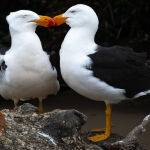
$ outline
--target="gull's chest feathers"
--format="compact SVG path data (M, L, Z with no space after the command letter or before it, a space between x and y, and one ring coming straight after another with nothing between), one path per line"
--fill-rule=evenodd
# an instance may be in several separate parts
M41 43L38 37L35 33L28 32L12 35L12 44L10 50L6 53L5 58L6 65L8 66L8 70L7 71L11 70L12 73L18 70L19 72L20 70L19 74L27 72L32 73L36 72L41 71L41 72L48 69L48 67L50 67L49 59L47 55L43 50L41 44Z
M10 85L16 86L20 85L22 86L24 85L25 87L31 84L35 84L35 85L39 82L43 83L43 81L46 81L50 79L52 70L51 69L51 64L50 64L48 55L43 51L42 52L40 44L34 44L29 42L25 43L21 42L24 44L14 47L16 48L13 47L7 52L4 58L7 66L7 68L5 72L5 79L4 81Z
M42 59L42 55L33 51L25 50L20 52L18 51L14 51L14 52L12 51L8 52L5 57L6 64L8 65L9 69L13 70L15 70L13 71L18 70L19 67L20 71L28 70L29 71L31 69L33 71L32 69L40 69L35 66L37 66L43 63L40 63L41 60L39 59Z

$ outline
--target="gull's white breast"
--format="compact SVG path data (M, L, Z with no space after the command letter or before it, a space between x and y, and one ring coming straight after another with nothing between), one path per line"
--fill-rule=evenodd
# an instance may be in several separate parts
M0 89L1 89L1 95L5 97L11 99L29 98L33 98L44 97L50 94L56 94L59 89L59 84L57 80L57 74L56 70L53 70L49 60L49 56L43 51L38 38L32 37L30 35L31 41L29 38L28 41L25 45L21 44L15 47L13 47L8 51L4 57L5 62L7 66L5 73L3 76L2 85ZM22 42L23 43L24 42L20 40L20 42ZM38 43L36 44L33 43Z

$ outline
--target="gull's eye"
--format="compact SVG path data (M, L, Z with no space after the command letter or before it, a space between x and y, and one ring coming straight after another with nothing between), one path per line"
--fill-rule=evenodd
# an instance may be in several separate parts
M69 12L72 13L72 14L76 12L77 11L73 10Z
M22 18L25 18L29 15L22 15Z

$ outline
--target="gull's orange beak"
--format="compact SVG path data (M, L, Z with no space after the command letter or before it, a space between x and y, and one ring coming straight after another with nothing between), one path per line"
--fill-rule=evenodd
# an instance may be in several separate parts
M45 16L40 16L40 18L32 21L36 23L36 24L40 26L47 27L55 26L55 22L54 21L51 17Z
M64 17L64 14L60 14L62 15L55 16L53 19L55 23L55 26L58 26L64 24L66 21L67 17Z

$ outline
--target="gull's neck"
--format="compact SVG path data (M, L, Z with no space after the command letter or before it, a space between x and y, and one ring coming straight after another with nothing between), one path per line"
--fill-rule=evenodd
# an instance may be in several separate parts
M35 32L36 28L35 26L31 25L26 26L19 29L15 29L13 26L9 25L9 29L11 37L15 36L21 33L24 33L28 32L32 33Z
M90 52L89 51L91 47L95 47L97 46L94 40L95 40L95 38L96 30L90 30L87 28L71 28L68 32L62 44L60 53L65 53L63 52L72 53L86 53L86 51Z
M30 47L32 44L36 47L34 48L42 49L41 43L39 38L35 32L36 31L31 30L27 30L19 32L15 32L10 30L11 38L11 49L21 50L20 46L21 47Z

